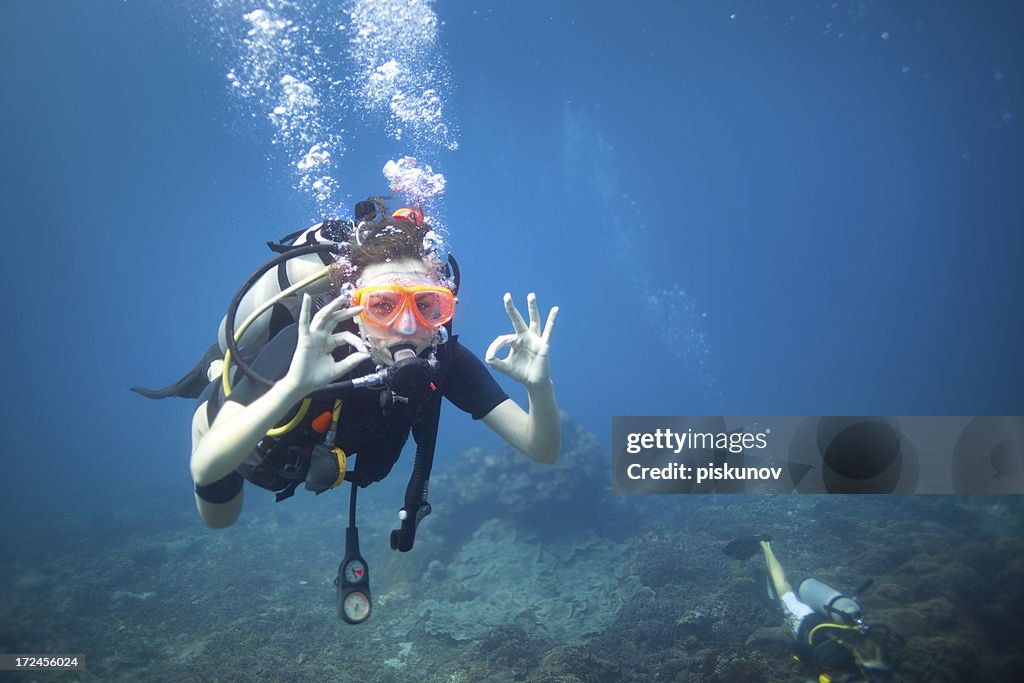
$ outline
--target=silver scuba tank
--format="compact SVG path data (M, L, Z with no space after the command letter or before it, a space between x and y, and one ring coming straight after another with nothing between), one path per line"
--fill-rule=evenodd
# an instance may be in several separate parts
M282 292L282 284L295 284L324 268L324 264L318 254L308 254L291 260L268 271L248 290L240 302L236 313L235 324L239 325L262 304ZM257 318L244 333L238 343L239 348L263 346L268 340L267 330L273 313L269 309ZM295 239L296 245L329 243L327 239L320 236L321 223L312 226ZM330 278L324 278L302 289L298 294L305 292L315 296L329 292L331 288ZM222 319L218 331L218 340L222 355L226 350L225 319ZM297 308L300 297L294 299L295 317L298 315Z
M819 614L834 621L851 625L858 623L861 619L861 609L856 600L841 593L824 583L814 578L808 578L799 585L797 595L800 601L812 608Z

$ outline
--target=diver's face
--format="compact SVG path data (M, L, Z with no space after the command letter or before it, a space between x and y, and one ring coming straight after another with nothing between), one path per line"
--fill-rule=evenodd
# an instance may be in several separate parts
M363 333L376 348L391 348L400 344L412 344L418 353L430 345L436 331L434 327L425 326L414 314L408 305L391 324L385 327L368 323L360 316L357 321ZM416 259L406 259L388 263L372 264L365 267L362 274L362 287L371 287L389 285L408 287L438 285L424 261Z

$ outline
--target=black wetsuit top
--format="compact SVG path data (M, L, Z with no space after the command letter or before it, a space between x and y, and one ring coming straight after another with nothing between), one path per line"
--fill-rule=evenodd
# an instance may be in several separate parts
M397 460L409 436L412 422L419 407L414 401L407 404L397 403L385 414L381 407L381 392L376 389L341 389L333 398L341 399L342 407L334 444L350 455L356 454L356 478L361 486L385 478ZM433 380L443 396L475 419L480 419L508 398L482 362L453 336L447 343L439 347L437 354L440 365ZM297 327L293 325L281 331L260 352L252 364L254 370L268 379L280 379L288 370L297 340ZM241 489L243 478L239 472L233 472L216 482L196 489L200 497L209 502L222 503L232 499ZM266 386L241 377L228 400L247 405L266 392ZM360 377L375 371L375 363L368 359L353 370L348 377ZM311 410L304 421L309 422L316 413Z

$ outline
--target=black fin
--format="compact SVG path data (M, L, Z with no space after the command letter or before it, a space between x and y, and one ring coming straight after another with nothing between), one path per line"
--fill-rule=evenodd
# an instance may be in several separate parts
M755 581L757 593L760 600L765 607L773 610L779 606L778 597L767 572L763 567L759 567L755 572Z
M169 397L197 398L208 385L207 368L214 359L221 357L219 345L214 343L206 352L203 358L185 375L175 383L162 389L155 390L142 387L131 387L130 390L150 399L161 399Z
M760 550L760 541L770 541L771 537L767 535L754 535L745 537L737 538L730 542L723 548L723 552L728 556L735 559L742 560L748 559Z

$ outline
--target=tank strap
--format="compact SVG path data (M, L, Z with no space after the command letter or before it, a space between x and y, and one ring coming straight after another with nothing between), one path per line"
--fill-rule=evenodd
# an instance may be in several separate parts
M847 615L833 606L835 602L845 597L837 592L824 606L824 610L829 617L836 621L845 622L847 621Z
M291 283L288 277L287 270L287 262L279 265L277 268L277 279L279 288L282 292L290 287Z

